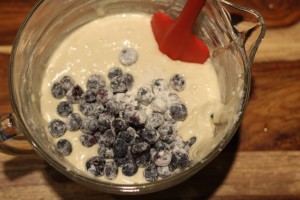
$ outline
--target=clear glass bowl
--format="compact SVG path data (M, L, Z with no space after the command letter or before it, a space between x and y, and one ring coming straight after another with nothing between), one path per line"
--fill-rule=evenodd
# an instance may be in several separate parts
M67 165L51 148L45 132L43 119L40 112L39 93L43 74L45 70L45 64L53 51L67 35L79 27L95 19L116 13L139 12L147 13L164 12L173 17L178 17L185 2L184 0L94 0L79 1L46 0L39 1L27 17L20 29L14 45L11 57L9 73L11 101L14 113L5 117L13 119L17 132L24 134L34 149L53 167L71 179L86 186L102 191L117 194L143 194L165 189L182 182L196 173L220 153L236 131L239 125L247 103L251 84L251 68L255 53L265 33L265 25L263 19L256 11L233 4L223 0L208 0L203 11L198 18L195 32L209 47L211 53L210 57L215 67L221 89L222 102L225 106L215 130L215 138L209 145L211 150L204 154L201 161L184 170L170 177L151 183L127 185L119 185L96 181L85 176L79 172L67 169Z

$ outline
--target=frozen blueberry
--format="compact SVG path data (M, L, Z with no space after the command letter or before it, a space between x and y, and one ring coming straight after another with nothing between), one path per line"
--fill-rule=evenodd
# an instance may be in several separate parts
M95 92L92 90L87 90L83 95L83 100L87 103L92 103L96 102L96 96L97 96L96 92Z
M102 143L107 147L109 147L114 143L116 136L113 130L109 129L105 131L100 137L100 142Z
M123 75L124 79L124 83L126 86L128 91L132 86L134 81L134 80L133 76L131 74L127 73Z
M170 164L172 157L172 155L170 151L168 150L161 150L157 152L152 156L152 159L155 164L155 165L160 166L168 166Z
M127 158L126 157L123 161L122 172L125 176L133 176L138 171L138 167L133 159Z
M171 115L170 110L167 110L164 114L164 120L169 122L173 124L176 123L176 120L173 119Z
M174 93L169 93L168 96L167 101L168 99L168 104L171 105L175 103L180 103L180 99L178 95Z
M134 80L132 75L127 73L128 74L121 75L123 76L118 76L111 79L111 81L110 86L114 94L115 93L123 93L127 91L127 90L131 88Z
M73 108L71 103L67 101L63 101L59 103L57 107L57 112L60 116L65 117L66 117L72 113L73 112Z
M185 144L185 143L182 138L182 137L177 135L177 137L176 135L174 141L170 144L171 148L175 148L176 147L180 148L184 148Z
M130 124L134 127L139 128L143 128L145 125L147 119L147 115L145 110L135 110L131 112L128 120Z
M171 162L172 166L174 166L176 168L183 168L187 167L190 163L189 156L188 154L184 149L180 148L174 148L172 154L172 158Z
M113 67L109 70L108 74L108 78L111 79L118 76L122 76L123 74L123 72L121 68L119 67Z
M110 180L112 180L116 178L118 173L118 167L115 161L109 161L105 163L104 168L104 177Z
M66 126L67 130L72 131L76 131L80 129L82 122L82 120L79 114L77 113L71 113L67 118L66 122Z
M83 118L81 127L81 131L84 133L89 134L94 134L97 130L98 126L98 122L96 118L91 116Z
M152 114L148 116L145 127L150 130L153 129L154 129L160 126L164 123L164 116L162 114L158 113L152 113Z
M107 147L104 146L106 145L100 144L100 146L98 150L98 154L99 156L104 158L105 156L105 152Z
M112 98L113 94L111 90L106 88L100 88L97 92L96 97L97 101L101 103L105 103L106 102L110 99Z
M146 129L142 134L142 138L146 141L151 145L153 145L159 140L160 136L157 130L156 129L152 129L150 130Z
M119 132L124 131L129 127L128 123L123 119L121 118L117 118L113 120L112 123L112 127L114 131L118 134Z
M48 129L51 135L56 138L59 137L60 137L65 134L66 130L66 126L65 122L62 122L64 121L57 119L52 120L49 124Z
M152 182L158 179L158 172L156 166L152 165L150 165L146 168L145 169L143 174L146 180L150 182Z
M107 112L113 116L116 116L120 111L120 104L114 100L109 100L104 104L105 106L105 108Z
M149 165L151 158L151 156L150 151L147 151L143 153L137 157L134 158L134 159L136 163L139 167L144 167L148 165Z
M138 59L138 54L136 50L132 48L126 47L122 49L119 55L119 60L122 64L126 66L130 66L134 64Z
M73 86L75 85L75 81L69 76L64 76L60 81L62 84L63 88L65 91L66 92Z
M169 166L163 166L161 167L157 167L157 171L159 176L163 178L165 178L171 175L172 173L172 172L169 168Z
M79 105L79 110L86 116L98 116L104 111L104 107L101 103L97 102L93 103L87 103L83 101L81 101Z
M128 127L127 130L119 132L118 137L124 140L128 143L133 140L134 137L136 133L135 129L131 128L133 127Z
M70 153L72 152L72 146L70 142L68 140L64 139L60 139L57 143L56 146L56 150L59 154L63 156L67 156L71 154Z
M174 125L169 122L166 122L158 128L158 131L160 135L160 140L169 144L175 139L176 135L176 131Z
M176 74L172 76L170 80L170 84L173 89L179 92L184 90L186 85L186 83L185 79L182 75L178 74Z
M101 113L98 118L98 127L99 131L103 133L107 130L110 129L112 120L113 120L113 118L109 113L103 112L105 113Z
M65 90L63 88L63 84L59 82L55 82L52 87L51 90L51 92L54 98L59 99L63 98L66 94Z
M157 152L158 151L162 150L166 150L170 149L170 145L166 143L161 141L162 140L159 140L155 143L154 148Z
M114 157L114 152L112 148L110 147L106 147L104 151L104 155L103 155L105 159L113 159Z
M86 163L86 168L88 172L95 176L102 176L104 173L104 167L106 162L104 158L97 156L90 158Z
M97 139L92 135L86 134L82 134L79 139L82 145L86 147L91 147L95 144L97 143Z
M167 105L167 101L166 97L162 94L158 94L154 99L151 104L151 109L152 107L153 112L166 113L164 112L168 109Z
M146 142L140 141L142 142L136 142L132 145L131 150L131 154L132 152L133 157L137 157L150 150L150 145Z
M136 99L138 102L142 103L142 104L147 106L148 105L152 102L153 98L153 94L149 88L145 87L140 87L137 92Z
M71 87L66 94L67 100L71 103L78 103L80 101L83 94L84 93L82 89L79 85L75 85Z
M185 144L184 149L188 152L191 146L195 143L197 138L194 136L190 138Z
M87 89L88 89L92 90L97 91L101 88L105 87L106 85L104 77L102 75L98 75L92 74L94 75L89 76L87 82Z
M127 154L128 149L128 145L126 141L120 138L117 138L113 144L113 150L115 158L122 158L126 156Z
M161 92L167 91L169 88L168 83L163 79L158 78L160 79L156 79L152 81L152 90L155 94Z
M170 110L170 114L174 120L179 121L183 121L187 118L187 114L188 115L186 106L184 104L176 103L172 105L171 104Z

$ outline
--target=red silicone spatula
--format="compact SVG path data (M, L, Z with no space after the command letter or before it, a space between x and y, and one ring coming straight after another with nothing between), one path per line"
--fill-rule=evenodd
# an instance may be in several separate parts
M154 13L151 23L152 29L156 40L159 46L160 51L168 56L174 60L180 60L185 62L200 63L204 63L209 56L209 50L205 43L192 33L192 29L193 25L196 20L206 1L207 0L187 0L186 4L183 9L178 19L173 19L169 16L163 13Z

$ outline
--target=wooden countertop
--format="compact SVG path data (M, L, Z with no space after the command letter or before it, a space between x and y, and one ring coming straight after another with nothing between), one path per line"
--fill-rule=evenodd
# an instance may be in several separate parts
M153 194L129 197L133 199L214 199L218 200L229 199L235 200L258 199L300 199L300 33L300 5L298 0L291 0L287 1L281 0L233 0L242 5L250 6L260 11L263 15L268 27L267 34L257 54L253 68L253 75L252 90L248 107L241 125L235 136L224 151L211 163L190 179L175 187ZM111 199L130 198L116 195L107 194L91 190L71 181L60 174L38 156L13 156L0 154L0 199L8 200L13 199ZM11 46L18 28L28 12L36 0L0 0L0 7L0 115L11 112L8 88L8 66Z

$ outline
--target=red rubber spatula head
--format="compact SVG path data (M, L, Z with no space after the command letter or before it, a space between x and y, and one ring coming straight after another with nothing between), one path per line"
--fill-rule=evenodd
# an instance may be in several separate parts
M170 57L171 59L194 63L204 63L208 59L209 55L209 50L205 43L193 34L192 29L193 25L196 20L206 1L207 0L187 0L186 4L183 9L178 19L173 19L169 16L165 14L161 13L155 13L151 21L152 30L154 34L156 40L159 46L160 51Z

